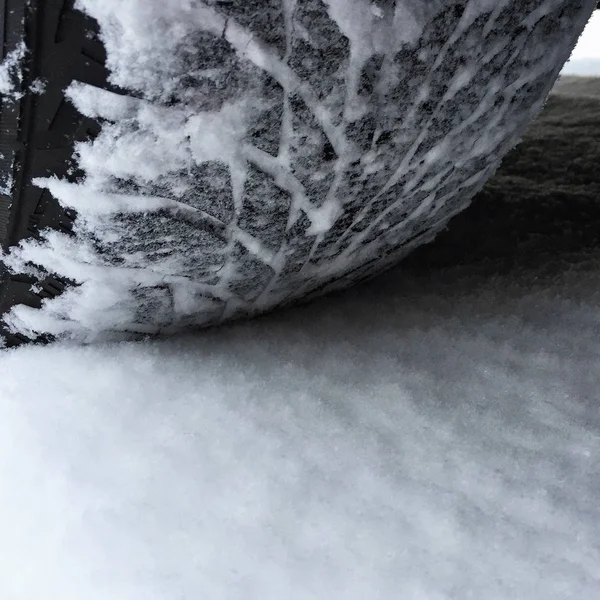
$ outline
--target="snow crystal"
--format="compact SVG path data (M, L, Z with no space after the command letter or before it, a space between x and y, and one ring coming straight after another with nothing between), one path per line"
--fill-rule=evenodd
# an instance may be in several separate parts
M44 79L40 78L36 78L32 83L29 88L30 92L31 92L38 95L43 94L46 88L47 83Z

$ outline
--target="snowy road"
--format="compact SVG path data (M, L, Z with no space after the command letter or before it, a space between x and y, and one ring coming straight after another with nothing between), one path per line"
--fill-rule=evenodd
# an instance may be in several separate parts
M346 293L246 323L173 340L88 347L25 348L0 354L0 594L5 600L344 599L394 600L597 599L600 583L600 249L586 248L578 255L528 263L495 275L486 262L421 269L398 269Z

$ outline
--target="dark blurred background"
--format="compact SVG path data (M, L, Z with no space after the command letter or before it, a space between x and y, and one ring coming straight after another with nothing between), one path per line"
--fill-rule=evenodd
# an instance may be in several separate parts
M403 262L403 267L413 272L429 272L451 266L477 264L486 271L504 273L511 271L526 273L531 270L539 272L568 268L571 263L584 260L586 255L600 247L600 77L579 77L563 76L558 82L536 122L530 127L520 144L506 157L497 173L474 199L471 206L452 220L446 229L432 243L418 249Z

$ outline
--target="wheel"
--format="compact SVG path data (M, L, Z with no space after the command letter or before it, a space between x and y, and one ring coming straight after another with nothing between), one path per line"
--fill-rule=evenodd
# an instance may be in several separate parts
M75 11L72 0L5 0L4 62L0 75L2 102L0 236L4 247L0 307L5 344L65 337L85 341L171 332L220 323L343 287L389 268L416 246L430 240L473 197L537 114L596 4L595 0L397 0L175 0L171 2L80 0Z

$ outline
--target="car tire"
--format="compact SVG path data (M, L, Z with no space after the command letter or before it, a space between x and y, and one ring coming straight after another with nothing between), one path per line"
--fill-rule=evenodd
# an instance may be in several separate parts
M339 289L383 271L441 230L452 216L467 206L539 111L595 5L595 0L538 0L405 2L356 0L240 0L181 3L186 23L179 38L147 40L149 50L163 44L171 59L160 61L151 51L128 54L119 35L137 35L131 13L142 0L131 0L126 18L99 0L80 0L77 11L72 0L2 0L5 22L1 147L0 237L3 247L0 294L3 342L9 346L32 340L70 338L85 341L168 333L216 324ZM204 133L202 148L169 158L152 174L113 157L141 151L150 163L166 135L156 119L174 119L181 114ZM101 214L91 205L103 196L121 200ZM181 141L194 150L194 137Z

